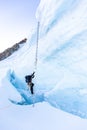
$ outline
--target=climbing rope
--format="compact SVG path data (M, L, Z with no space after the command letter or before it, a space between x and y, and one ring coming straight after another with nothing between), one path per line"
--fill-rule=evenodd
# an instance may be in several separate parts
M40 22L38 22L37 27L37 35L36 44L36 48L35 61L35 70L34 73L36 71L37 67L38 55L38 48L39 36L39 32Z
M11 108L11 104L9 105L5 105L7 106L0 107L0 110L4 110L9 108L10 106Z

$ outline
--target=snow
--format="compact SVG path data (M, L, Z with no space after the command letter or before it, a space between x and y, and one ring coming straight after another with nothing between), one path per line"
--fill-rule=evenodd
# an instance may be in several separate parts
M39 20L40 24L39 44L38 49L38 57L37 68L35 73L35 77L33 81L35 85L34 88L34 95L31 95L30 91L25 82L25 75L31 74L34 71L35 67L36 42L36 28L31 32L31 36L26 44L20 48L20 50L16 52L12 55L6 59L0 62L0 118L1 116L0 125L0 129L3 130L23 130L27 129L36 130L46 130L50 129L61 130L68 129L75 130L79 129L80 130L86 130L87 124L87 43L87 37L86 39L87 33L87 0L75 0L77 1L71 0L57 0L51 1L53 0L41 0L41 1L36 13L37 21Z

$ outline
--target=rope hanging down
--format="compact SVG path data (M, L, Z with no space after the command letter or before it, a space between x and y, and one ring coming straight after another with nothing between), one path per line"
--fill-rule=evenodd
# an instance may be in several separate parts
M37 27L37 35L36 44L36 48L35 61L35 72L37 68L37 66L38 54L38 48L39 36L39 32L40 22L38 22Z

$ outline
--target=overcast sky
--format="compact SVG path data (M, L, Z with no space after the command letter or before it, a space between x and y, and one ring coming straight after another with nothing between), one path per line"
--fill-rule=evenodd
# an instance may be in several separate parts
M28 37L30 31L36 22L37 22L35 17L35 13L38 6L40 2L40 0L0 0L0 52L1 52L5 49L9 47L13 44L15 44L15 43L20 41L21 40L26 37Z

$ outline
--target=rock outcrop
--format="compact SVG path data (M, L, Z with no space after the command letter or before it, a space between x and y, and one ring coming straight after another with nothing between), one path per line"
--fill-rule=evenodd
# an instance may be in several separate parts
M19 42L15 44L11 47L7 49L1 53L0 54L0 61L5 59L11 55L20 48L20 44L22 44L26 43L27 39L26 37L25 39L24 39Z

